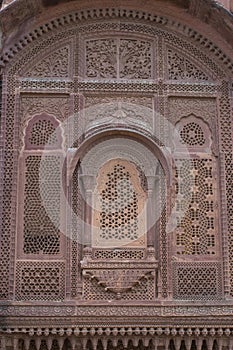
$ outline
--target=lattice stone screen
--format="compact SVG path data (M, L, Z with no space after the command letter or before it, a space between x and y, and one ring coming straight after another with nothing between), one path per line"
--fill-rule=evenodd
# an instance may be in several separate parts
M60 253L60 235L61 213L61 205L60 201L61 193L61 155L47 155L45 156L33 154L34 155L27 155L25 159L25 178L24 193L23 238L23 250L24 254L43 254L52 255Z
M177 167L176 177L180 179L179 185L177 185L176 194L177 192L176 212L182 214L177 217L177 233L176 238L177 250L177 254L186 255L216 255L216 235L217 231L216 216L216 185L214 177L214 170L215 166L212 158L202 158L204 159L177 160L178 169Z
M65 293L65 265L63 262L55 261L40 262L38 261L22 261L17 263L16 272L16 300L42 300L46 301L51 300L60 300L64 299Z
M220 299L222 296L222 285L220 277L221 271L221 265L217 263L205 262L193 262L179 263L177 262L173 264L174 273L173 274L173 278L174 298L184 300L203 300Z
M93 246L101 246L124 245L145 246L146 220L146 194L143 190L139 174L136 167L131 163L127 161L119 159L115 159L105 164L100 171L97 180L97 187L94 196L94 205L95 209L93 222L94 226Z

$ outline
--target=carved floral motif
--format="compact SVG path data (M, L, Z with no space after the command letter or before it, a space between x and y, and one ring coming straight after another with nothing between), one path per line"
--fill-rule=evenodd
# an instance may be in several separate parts
M172 80L188 80L207 81L210 79L209 78L206 73L205 73L190 60L181 55L180 53L176 52L169 48L167 51L168 67L167 66L168 72L168 78Z
M132 39L107 38L103 39L86 40L86 76L89 78L116 78L139 79L146 79L151 78L152 57L151 48L151 43L147 41Z
M87 131L87 130L92 128L98 125L105 124L122 124L136 126L143 128L149 131L152 131L154 122L153 117L153 101L151 97L133 96L128 96L130 97L120 95L112 96L90 96L85 96L85 112L82 117L81 123L83 130Z
M43 58L39 63L34 66L32 70L25 74L32 77L68 77L69 75L69 55L70 51L69 46L68 46L61 48L53 52L47 57Z
M146 79L151 78L151 62L152 58L151 51L151 43L147 41L126 39L120 41L120 50L119 54L120 56L119 60L120 64L120 78L137 79Z
M191 114L194 114L199 117L203 118L203 120L208 122L211 128L215 127L214 126L212 121L215 119L217 111L216 108L216 102L215 98L207 98L187 97L170 97L168 101L169 101L169 119L172 123L176 124L182 117L187 116Z
M116 57L117 59L117 44L115 39L99 39L95 40L88 40L86 43L86 76L90 78L117 78L117 68L116 66L117 62Z

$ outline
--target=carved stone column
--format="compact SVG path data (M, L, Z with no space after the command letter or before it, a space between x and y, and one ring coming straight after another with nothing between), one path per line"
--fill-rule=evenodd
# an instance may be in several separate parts
M83 241L84 245L91 246L92 236L92 228L91 230L92 224L92 219L93 199L93 195L95 183L95 176L87 174L82 174L80 175L79 176L80 180L82 181L85 192L85 214L84 219L85 223L84 232L84 236Z
M154 226L155 222L153 222L155 218L155 209L154 196L153 196L155 188L155 184L158 179L158 176L154 175L149 175L147 176L148 190L147 209L147 246L150 247L154 247Z

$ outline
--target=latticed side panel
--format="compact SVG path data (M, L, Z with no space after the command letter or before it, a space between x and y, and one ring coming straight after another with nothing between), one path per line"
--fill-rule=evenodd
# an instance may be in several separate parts
M219 263L201 262L195 262L189 263L173 263L173 289L175 299L190 300L203 300L220 299L222 295L222 286L220 277L221 271L221 266Z
M168 254L168 250L167 227L167 216L168 218L167 211L167 191L166 184L165 175L161 167L159 169L159 181L160 201L159 206L161 214L160 215L160 224L159 222L160 230L160 251L159 256L160 254L161 270L160 280L159 282L161 286L161 290L160 292L163 298L167 298L168 288L168 278L169 280L168 271L171 269L168 269L169 259Z
M196 159L176 160L176 174L175 176L177 180L176 189L176 198L175 209L177 222L176 239L177 254L186 255L216 255L217 248L217 240L216 236L217 232L216 219L216 182L214 176L215 164L212 158L206 158L204 159Z
M1 201L0 210L0 233L0 258L0 299L10 299L10 279L11 257L10 250L12 246L11 233L12 225L14 221L11 216L14 214L12 206L12 194L14 194L14 190L12 190L13 175L12 172L14 173L14 164L17 164L17 160L18 152L9 150L5 151L1 150L0 153L0 160L1 164L0 175L0 183L2 187L2 190L0 194L0 203Z
M199 68L189 59L185 57L180 53L177 52L170 48L168 48L167 51L167 75L168 79L172 80L176 80L181 81L179 80L204 81L208 81L209 77Z
M26 156L25 161L25 175L24 198L24 212L23 217L24 221L23 226L23 250L24 254L43 254L52 255L60 253L60 237L61 197L61 155L48 155L44 156L35 154Z
M11 299L13 295L13 274L14 270L12 268L14 253L13 249L14 249L16 213L16 182L17 166L18 152L14 144L14 120L13 120L15 113L15 79L9 75L7 77L7 87L6 84L6 77L4 77L3 86L4 94L2 95L4 99L4 104L3 111L6 107L7 113L7 119L3 113L1 122L2 132L2 141L7 145L7 149L1 148L0 155L1 165L0 169L1 176L0 180L1 182L0 199L1 203L0 208L0 274L0 299L7 300Z
M121 294L121 299L124 300L154 300L155 296L155 283L153 278L146 279L145 278L140 281L140 284L136 285L133 290L128 291ZM85 279L83 289L83 298L86 300L113 300L117 299L116 293L110 291L106 291L105 288L100 285L97 280L93 279Z
M230 94L228 82L223 82L222 87L222 94L219 101L220 113L220 141L221 155L220 162L221 160L222 182L222 194L223 198L222 205L222 209L223 211L222 216L223 238L225 242L227 242L229 260L225 262L224 269L226 273L226 277L225 284L227 291L229 290L231 297L233 297L233 205L232 207L233 199L233 176L232 172L233 166L233 149L232 134L233 126L232 119L233 115L232 104L229 94ZM225 178L225 183L223 182L223 178ZM230 286L228 285L230 280Z
M228 215L229 243L229 248L230 268L230 273L231 293L232 298L233 296L233 171L232 173L233 165L233 154L229 153L225 155L225 167L226 171L227 189L226 195L227 195L228 211Z
M86 40L86 46L85 50L86 54L86 78L107 78L142 79L147 79L152 77L152 44L148 41L136 39L122 39L114 37L112 38L107 38Z
M16 300L60 300L64 299L65 287L65 264L60 261L47 262L29 261L22 261L17 263L16 268Z
M77 166L74 171L72 182L72 195L71 193L72 209L71 218L72 222L71 227L72 231L71 254L71 294L74 298L79 293L79 289L81 282L81 269L79 263L82 257L82 247L84 243L82 235L83 235L83 227L82 223L84 210L84 200L83 200L79 185L78 170Z

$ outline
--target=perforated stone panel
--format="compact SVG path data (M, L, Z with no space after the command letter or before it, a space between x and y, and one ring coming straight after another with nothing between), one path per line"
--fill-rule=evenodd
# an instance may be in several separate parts
M159 50L156 54L156 63L161 77L166 79L169 75L173 82L163 86L158 86L156 81L152 84L134 83L122 80L119 84L108 81L99 82L94 80L90 82L64 81L66 73L58 72L58 79L24 79L19 82L15 79L25 66L32 67L26 72L32 72L39 55L44 50L52 54L42 58L44 74L52 77L56 68L56 59L53 67L46 59L56 51L51 45L60 40L67 40L72 35L76 35L78 47L80 35L89 35L93 32L106 31L106 35L115 30L119 32L119 22L110 20L103 21L98 20L93 23L84 22L84 26L78 18L78 13L65 17L58 21L54 21L54 26L61 26L74 18L77 23L68 31L60 29L51 37L46 24L41 31L47 32L43 40L34 41L40 34L34 32L32 36L28 35L20 45L25 46L30 40L31 44L24 51L18 54L18 60L13 62L9 70L7 89L7 116L3 121L6 125L6 144L9 149L18 149L17 131L19 127L17 111L17 104L15 92L18 87L24 92L49 92L53 94L73 92L86 90L104 94L107 90L113 93L136 93L160 94L158 104L161 112L166 112L166 95L168 91L172 94L185 96L190 99L191 94L195 94L196 104L202 109L198 96L207 96L216 95L222 87L217 87L210 84L192 84L191 81L200 82L207 81L206 67L220 78L224 76L221 66L230 64L220 50L198 33L190 29L189 35L194 41L187 40L177 34L171 32L169 27L163 30L162 25L166 25L166 19L155 16L150 17L154 25L143 25L137 17L137 22L133 23L125 19L139 13L123 11L120 26L121 30L126 31L134 36L137 31L146 35L148 34L159 38ZM14 151L8 151L5 157L6 167L4 175L5 186L3 196L4 210L2 214L3 240L1 245L2 253L1 272L3 276L0 281L3 298L8 299L12 285L14 269L13 270L15 251L14 241L15 233L15 203L14 194L16 187L16 169L17 159L13 155ZM232 174L232 150L231 146L232 139L228 91L225 91L220 103L220 114L219 123L222 135L221 146L225 152L226 171L221 174L223 180L225 175L229 185ZM131 45L139 54L137 62L129 58L129 65L124 72L124 66L116 70L118 77L136 78L141 57L143 68L145 63L146 69L139 70L145 73L144 77L151 77L150 64L147 64L150 54L148 49L149 43L141 39L143 50L137 48L136 40L131 38L126 44L127 48ZM160 250L161 262L162 296L167 297L168 261L166 226L166 209L162 212L160 231L161 241ZM232 260L232 249L230 229L232 225L232 186L227 185L228 216L222 220L228 220L227 230L222 233L229 236L230 267ZM178 54L170 58L171 68L166 76L166 59L164 41L180 48L186 52L186 56ZM211 50L223 60L224 64L214 62L214 56L209 57L199 48L194 43L195 39L200 45L206 45L205 50ZM119 14L118 10L111 9L107 11L107 16L116 18ZM69 70L67 60L62 58L59 62L59 70L64 63L64 70ZM74 246L72 259L77 268L76 260L78 247ZM212 216L212 201L204 200L205 204ZM80 69L79 64L83 64L76 54L76 73ZM159 124L162 139L166 137L164 126ZM214 250L217 242L214 237L213 246L209 245L208 252ZM73 277L73 289L75 294L76 269ZM191 211L190 216L192 222L196 216ZM182 247L186 244L187 251L193 251L186 242ZM195 59L200 62L203 69L195 63ZM105 74L104 67L101 71L103 79ZM192 56L189 63L187 52ZM190 84L181 84L188 79ZM188 104L191 110L193 106L185 101L184 104ZM87 16L95 16L95 11ZM139 14L145 19L146 14ZM145 57L140 56L144 50ZM164 187L160 192L165 193ZM178 106L179 114L180 118L180 106ZM233 274L231 269L231 283ZM185 135L188 141L190 136ZM86 16L86 12L80 16ZM203 247L201 251L207 251ZM134 64L137 69L133 70ZM194 240L191 237L192 245ZM42 71L41 66L38 71ZM188 225L190 221L188 216Z
M122 249L116 249L112 250L102 249L103 250L94 249L92 255L94 259L108 260L109 259L113 260L116 259L135 260L140 260L145 258L145 250L139 249L126 249L120 248Z
M65 286L65 265L63 262L55 261L46 262L26 261L22 261L17 263L16 270L16 300L60 300L64 298Z
M25 148L30 150L41 149L46 149L44 150L53 149L57 149L61 148L61 132L60 127L58 123L55 118L44 113L36 116L31 120L30 120L26 129L25 142Z
M175 207L177 215L177 227L176 234L177 254L186 255L216 255L216 237L217 233L216 220L216 185L214 175L214 161L210 158L204 158L206 159L178 160L176 162L177 166L176 177L178 181L176 188L176 195L177 197Z
M222 283L220 278L221 270L221 266L219 263L203 262L189 262L181 263L175 262L177 263L173 263L173 291L175 299L190 300L206 300L217 299L221 298L222 294Z
M99 238L103 242L116 242L125 242L125 244L135 241L141 240L141 245L145 239L145 213L143 213L144 205L145 205L146 193L142 190L139 174L136 168L132 163L123 160L117 159L108 162L100 171L97 181L97 191L95 191L95 201L100 211L95 211L94 223L99 229L99 237L94 237L94 247Z
M194 146L198 145L199 146L203 146L205 143L205 138L204 133L201 127L201 126L194 122L191 122L183 126L182 130L180 131L180 135L182 140L184 144L186 144L190 146Z
M61 170L61 157L58 155L51 155L43 156L33 154L35 155L28 155L25 160L25 169L24 208L24 224L23 233L24 237L23 252L26 254L47 254L51 255L60 253L60 214L61 206L60 202L61 178L60 172Z
M168 78L172 80L184 80L203 81L207 81L210 79L209 78L201 69L194 65L194 63L180 54L180 53L176 52L169 48L167 51L168 67Z

